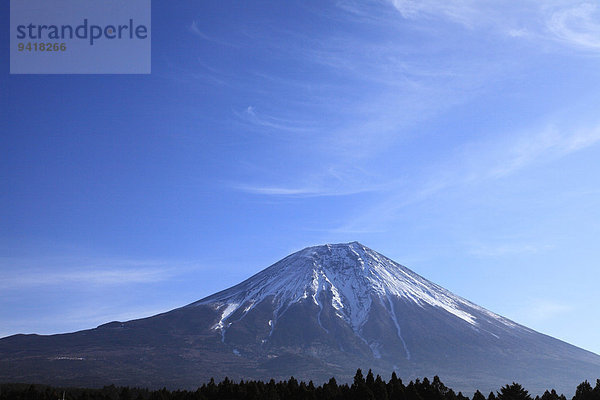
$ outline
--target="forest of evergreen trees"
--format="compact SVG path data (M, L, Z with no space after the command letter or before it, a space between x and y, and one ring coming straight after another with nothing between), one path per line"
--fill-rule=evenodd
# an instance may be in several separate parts
M298 382L293 376L289 380L277 382L247 381L234 382L226 378L221 383L216 383L212 380L195 391L180 390L170 391L164 388L160 390L152 390L136 388L107 386L101 389L68 388L60 388L41 385L13 384L0 384L0 400L63 400L103 400L264 400L485 400L566 400L565 396L552 390L534 398L518 383L506 384L497 393L490 392L487 397L477 390L471 399L445 386L436 375L431 382L428 378L417 379L406 384L393 373L390 380L386 382L378 374L375 378L370 370L365 377L359 368L352 384L338 384L333 377L324 385L316 386L311 382ZM600 378L593 387L587 380L579 385L572 400L600 400Z

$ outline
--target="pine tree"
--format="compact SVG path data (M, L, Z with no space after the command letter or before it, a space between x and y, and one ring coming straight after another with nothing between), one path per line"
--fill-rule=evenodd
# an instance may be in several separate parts
M593 390L593 399L596 400L600 400L600 379L596 379L596 384Z
M550 391L546 390L541 397L540 400L560 400L560 397L554 389L553 389Z
M398 378L395 372L393 372L390 380L387 385L388 392L388 396L390 400L406 400L404 390L404 386L402 380Z
M514 382L510 385L503 386L497 396L497 400L532 400L532 399L527 390L526 390L519 384Z
M356 374L354 378L354 382L351 388L351 393L352 399L357 400L374 400L374 396L372 390L368 387L360 369L358 369ZM370 370L369 372L371 376L371 379L373 379L372 373Z
M373 389L375 380L374 381L374 376L371 369L369 369L367 376L365 381L367 386L372 390Z
M478 390L474 393L472 400L486 400L483 394Z
M319 397L323 400L332 400L336 399L339 395L339 389L336 380L332 377L327 384L323 384L321 392L323 394Z
M388 395L386 385L385 383L382 379L380 375L377 375L377 376L374 382L372 389L375 399L376 400L388 400Z
M361 369L357 369L357 371L354 377L354 385L358 386L360 384L365 383L365 381Z
M593 390L589 382L586 380L579 385L577 386L575 395L572 400L593 400L594 396Z
M446 395L449 389L441 382L440 378L436 375L433 379L432 386L433 390L443 397Z

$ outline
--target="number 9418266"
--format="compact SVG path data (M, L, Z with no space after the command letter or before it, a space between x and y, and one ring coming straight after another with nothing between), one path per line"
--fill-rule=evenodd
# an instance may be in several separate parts
M29 42L25 43L21 42L22 43L18 43L18 51L42 51L53 52L66 51L67 49L66 43L59 43Z

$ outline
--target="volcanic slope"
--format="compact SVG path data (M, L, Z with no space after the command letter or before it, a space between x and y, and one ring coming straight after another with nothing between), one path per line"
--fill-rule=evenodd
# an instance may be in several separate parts
M535 394L551 387L570 394L581 381L600 378L600 356L531 330L464 299L433 283L386 257L356 242L309 247L290 255L239 284L181 308L144 319L106 324L90 330L53 336L17 335L0 340L0 380L71 385L101 386L109 383L151 387L194 388L211 377L241 379L283 379L292 375L298 379L322 382L334 376L340 381L350 380L357 368L370 368L386 377L393 371L405 380L437 375L449 386L469 394L477 388L485 393L511 382L519 382Z

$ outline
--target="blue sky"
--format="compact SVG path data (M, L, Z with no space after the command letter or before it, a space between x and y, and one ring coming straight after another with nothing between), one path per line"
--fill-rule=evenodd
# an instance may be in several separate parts
M180 1L175 5L153 1L152 75L8 75L8 29L2 31L0 169L0 337L16 333L55 333L93 327L108 321L143 317L183 305L235 284L288 254L309 245L357 240L460 295L527 326L599 353L600 309L599 273L600 195L600 5L590 1L411 1L405 0L321 1ZM2 6L1 25L8 26L8 2Z

